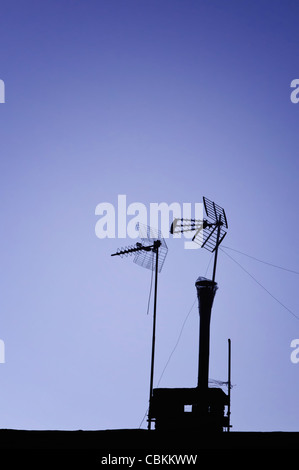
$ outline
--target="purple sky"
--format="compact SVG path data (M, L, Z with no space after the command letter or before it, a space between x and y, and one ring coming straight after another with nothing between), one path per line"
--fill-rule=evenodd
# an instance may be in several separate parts
M225 207L230 227L224 245L280 266L299 271L297 243L298 159L299 104L290 102L291 81L299 77L297 60L299 43L298 22L299 6L297 1L203 0L71 0L2 0L0 10L0 77L5 83L5 103L0 105L1 129L0 147L2 232L0 338L5 342L5 363L0 365L0 427L26 429L97 429L138 428L148 406L152 313L146 314L151 272L127 260L109 256L120 246L132 244L132 239L102 239L95 236L96 206L103 201L117 206L118 194L127 195L127 205L137 201L149 208L150 203L201 203L203 195ZM259 281L281 304L262 288L222 251L219 255L217 280L219 286L214 303L211 326L210 377L221 380L227 379L227 338L232 339L232 424L235 431L299 431L298 379L299 365L291 362L291 341L299 336L299 321L285 307L298 316L298 275L257 262L227 249L228 253ZM168 254L159 282L155 384L160 376L178 338L183 323L196 297L195 280L205 274L211 258L206 250L185 250L183 241L167 238ZM194 387L197 380L198 314L196 305L187 319L180 341L160 382L161 387ZM211 276L211 263L206 275Z

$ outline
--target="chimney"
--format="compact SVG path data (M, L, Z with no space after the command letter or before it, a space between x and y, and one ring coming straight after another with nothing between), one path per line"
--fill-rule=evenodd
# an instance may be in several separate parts
M199 343L199 352L198 375L198 386L203 393L208 389L209 369L209 354L210 332L210 325L211 311L215 294L218 288L217 283L200 276L196 281L195 285L197 290L198 303L200 320Z

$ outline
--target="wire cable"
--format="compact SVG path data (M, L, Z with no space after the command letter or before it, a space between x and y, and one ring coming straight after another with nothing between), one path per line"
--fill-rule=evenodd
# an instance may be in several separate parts
M196 302L196 299L195 299L185 318L183 323L177 340L171 352L165 365L158 381L157 386L158 387L160 383L166 369L171 359L171 358L175 351L178 345L183 332L184 328L189 316L191 313L193 309Z
M299 317L287 307L278 299L266 288L250 273L237 261L224 250L220 247L219 247L221 251L233 261L245 272L262 288L277 302L293 316L298 320L299 320Z
M267 265L283 270L299 275L299 272L297 271L282 267L283 266L276 265L272 263L267 262L257 258L251 255L249 255L239 250L226 246L222 245L222 248L228 249L236 252L254 260Z

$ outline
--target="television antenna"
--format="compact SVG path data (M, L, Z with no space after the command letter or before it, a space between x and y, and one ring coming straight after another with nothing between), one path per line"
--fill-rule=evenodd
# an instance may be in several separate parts
M134 254L133 262L147 269L155 271L154 305L153 318L152 348L151 359L150 386L149 399L148 430L150 430L152 420L150 412L153 393L154 364L155 354L156 319L157 303L157 297L158 275L161 271L168 251L167 245L162 235L160 230L153 229L152 227L137 223L136 228L139 232L139 236L143 243L138 242L134 245L129 246L116 250L118 251L110 256L130 256Z
M192 239L195 243L200 244L202 248L204 248L213 253L215 253L214 260L213 275L212 280L215 284L216 267L217 263L218 251L219 246L226 235L228 227L226 215L224 209L205 197L203 197L203 202L206 214L209 220L205 219L201 220L195 219L175 218L171 224L170 233L173 234L191 231L196 231Z

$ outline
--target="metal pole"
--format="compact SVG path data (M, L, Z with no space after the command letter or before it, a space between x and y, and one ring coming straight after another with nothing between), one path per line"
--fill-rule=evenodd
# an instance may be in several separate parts
M228 339L228 410L227 414L228 418L228 427L227 432L231 431L230 430L230 417L231 413L230 409L231 399L231 339Z
M155 348L155 341L156 319L156 314L157 296L157 292L158 270L158 255L159 247L161 244L160 240L157 240L154 244L154 249L156 253L155 277L155 281L154 302L153 327L152 344L151 369L150 382L149 407L148 426L148 430L152 429L151 428L151 403L153 391L154 364Z
M214 263L213 272L213 276L212 280L214 284L215 282L216 267L218 254L218 249L220 234L220 229L222 224L221 221L221 214L217 223L218 224L217 231L217 236L215 252Z

